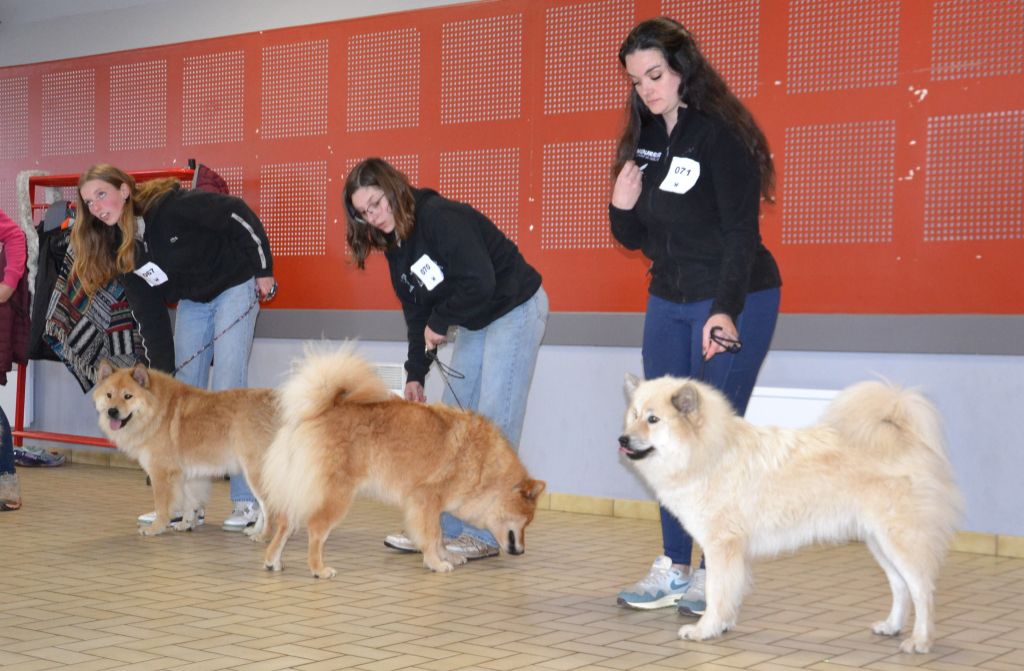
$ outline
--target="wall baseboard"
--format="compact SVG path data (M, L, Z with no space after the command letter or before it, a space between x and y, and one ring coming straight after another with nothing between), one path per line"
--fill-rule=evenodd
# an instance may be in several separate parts
M659 507L656 501L648 500L617 499L601 497L550 492L544 492L538 502L538 509L624 518L656 521L660 519ZM967 531L959 531L951 544L951 551L1010 558L1024 558L1024 537ZM95 465L112 467L141 469L136 461L115 450L104 449L94 450L75 448L53 448L53 452L64 454L68 463Z

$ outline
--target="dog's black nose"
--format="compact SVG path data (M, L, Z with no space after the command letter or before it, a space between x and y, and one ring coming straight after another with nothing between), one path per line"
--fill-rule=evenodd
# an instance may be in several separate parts
M629 447L630 439L628 435L621 435L618 440L621 447Z
M108 417L115 419L117 419L119 415L119 412L117 408L108 408L107 413Z

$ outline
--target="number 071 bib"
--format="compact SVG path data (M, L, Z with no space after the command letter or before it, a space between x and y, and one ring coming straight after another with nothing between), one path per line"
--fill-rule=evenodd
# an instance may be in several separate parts
M700 164L692 159L683 157L673 157L671 165L660 187L661 190L681 194L688 192L696 183L700 174Z

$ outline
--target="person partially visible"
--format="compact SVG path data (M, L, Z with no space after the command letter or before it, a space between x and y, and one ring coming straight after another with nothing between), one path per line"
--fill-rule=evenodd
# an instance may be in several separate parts
M132 176L111 164L96 164L81 173L78 184L78 216L72 230L72 244L75 254L74 268L88 296L117 277L137 296L156 293L164 304L177 302L173 341L175 377L191 385L217 391L247 386L247 373L260 301L270 300L276 292L270 246L261 221L242 199L224 194L182 189L177 179L157 179L137 184ZM223 523L224 530L239 531L255 524L261 511L244 476L231 476L232 513ZM155 513L140 516L139 523L152 523ZM146 321L160 325L158 314Z
M447 342L451 328L454 342L443 403L478 412L493 421L516 450L519 446L529 390L548 315L548 301L539 273L526 262L516 245L505 236L492 221L471 206L444 198L433 190L413 187L404 174L379 158L369 158L356 165L347 176L344 194L348 241L356 266L363 270L367 256L374 251L385 254L393 287L402 305L407 328L408 349L405 399L425 403L424 382L438 347ZM448 551L473 559L497 555L500 549L494 536L445 512L440 520ZM384 543L398 550L417 550L405 534L391 534Z
M0 258L2 262L0 281L0 335L3 339L3 349L10 352L11 363L26 364L24 353L18 354L13 330L17 315L13 302L17 290L22 289L20 312L27 315L28 305L27 289L22 281L25 272L27 255L25 235L18 224L0 209ZM20 486L16 468L13 442L10 424L4 409L0 406L0 511L19 510L22 504ZM1 374L3 379L0 383L6 383L6 368Z
M779 310L781 279L775 260L762 243L759 228L760 201L773 201L774 167L766 138L749 112L707 61L690 32L677 21L664 17L643 21L633 28L620 47L619 58L631 83L626 124L618 144L609 214L613 236L627 249L640 250L652 262L642 346L644 375L648 380L666 375L701 378L724 392L740 415L744 414L772 338ZM703 614L705 569L690 570L693 539L670 512L661 508L663 554L655 560L647 576L618 594L618 604L643 609L677 606L683 614Z

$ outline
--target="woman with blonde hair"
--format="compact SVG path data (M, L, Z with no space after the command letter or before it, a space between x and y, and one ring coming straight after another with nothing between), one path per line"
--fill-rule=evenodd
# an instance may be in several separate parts
M133 176L110 164L96 164L79 175L76 223L71 231L75 270L87 295L91 295L113 279L120 279L128 292L143 296L149 305L154 294L165 303L177 302L173 344L176 376L184 382L204 389L222 390L247 386L247 371L260 300L269 300L276 292L269 241L258 217L240 198L217 193L182 189L177 179L159 179L137 184ZM260 510L243 477L230 479L234 511L224 524L225 530L239 531L256 523ZM142 515L139 522L152 521L148 515Z

